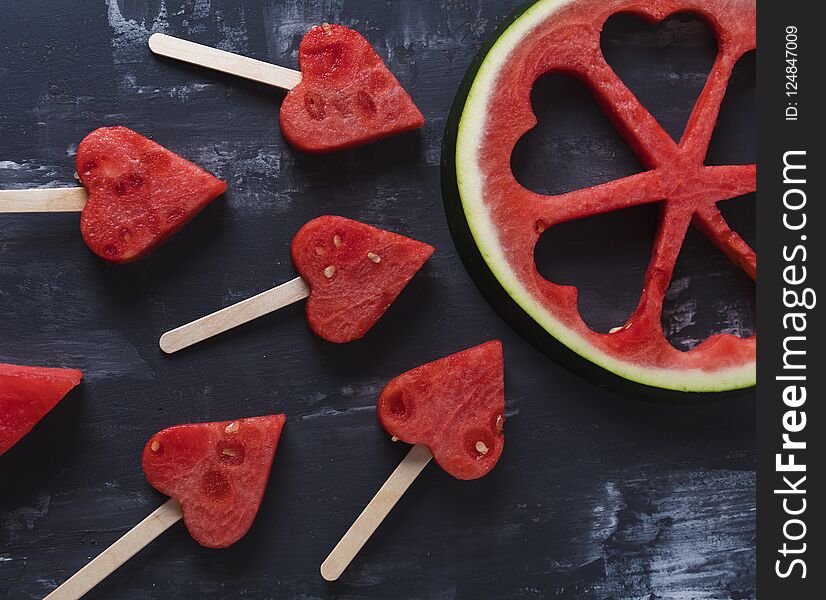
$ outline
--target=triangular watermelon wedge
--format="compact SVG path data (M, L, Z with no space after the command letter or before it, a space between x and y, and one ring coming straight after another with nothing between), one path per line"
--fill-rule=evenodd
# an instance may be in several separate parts
M383 390L378 401L378 416L383 427L394 437L406 443L427 445L438 464L452 476L463 480L476 479L488 473L498 462L504 446L504 365L501 341L495 340L423 365L400 375L389 382Z
M91 132L78 146L76 161L77 174L90 195L81 216L81 233L89 248L100 257L112 263L127 263L144 257L176 232L226 189L225 183L187 160L143 136L125 127L104 127Z
M310 221L302 227L293 239L291 253L295 268L312 289L306 305L306 314L309 326L317 335L331 342L342 343L361 338L375 324L435 250L432 246L407 237L338 216L323 216Z
M142 464L147 481L159 491L175 499L181 504L185 525L194 539L203 546L211 548L223 548L235 543L248 531L258 511L269 476L272 462L286 418L282 414L231 421L178 425L160 431L149 440L143 451Z
M291 145L306 152L323 153L341 150L419 128L424 124L424 117L370 44L361 34L344 26L325 24L311 28L303 38L299 48L299 63L303 79L286 96L280 109L280 121L282 133Z
M82 377L81 370L18 366L0 363L0 457L26 434L73 388L78 385Z

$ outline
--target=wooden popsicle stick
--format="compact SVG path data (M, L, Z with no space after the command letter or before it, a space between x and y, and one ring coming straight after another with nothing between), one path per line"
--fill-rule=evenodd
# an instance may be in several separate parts
M301 80L301 72L262 61L239 55L160 33L151 34L148 42L151 50L155 54L226 73L288 90L294 88Z
M33 213L56 212L79 212L83 210L87 200L87 193L84 187L73 187L71 188L51 188L11 190L0 190L0 213Z
M322 577L328 581L336 581L416 478L433 457L429 449L423 445L416 445L410 451L358 517L322 564L320 570Z
M175 499L169 499L162 505L105 550L61 585L45 597L44 600L78 600L109 575L175 523L182 518L181 506Z
M161 337L159 343L161 349L166 353L171 354L282 308L309 296L311 290L302 277L296 278L269 290L165 333Z

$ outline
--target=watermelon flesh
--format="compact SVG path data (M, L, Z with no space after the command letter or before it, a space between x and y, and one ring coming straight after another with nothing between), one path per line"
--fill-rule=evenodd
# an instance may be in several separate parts
M390 232L339 216L321 216L305 224L294 237L291 249L292 260L295 268L312 290L306 304L306 317L311 330L324 339L338 344L360 339L375 324L434 251L433 246Z
M227 188L226 184L197 166L147 138L125 127L106 127L92 131L78 146L76 161L77 172L88 193L88 200L81 216L81 233L89 248L100 257L112 263L127 263L142 258L170 237Z
M70 369L31 367L0 364L0 457L36 425L69 391L79 384L82 377L81 371Z
M424 122L422 114L367 40L357 32L340 25L315 26L306 33L299 47L299 63L302 75L302 81L288 92L280 110L280 122L282 133L290 144L303 151L313 153L327 153L368 143L382 138L420 128Z
M689 391L715 391L754 384L756 339L725 334L713 335L689 351L679 351L666 339L661 322L662 304L688 227L692 223L753 279L756 271L756 253L727 224L715 203L755 191L756 165L706 166L704 160L731 72L738 59L755 47L755 0L662 0L654 3L637 0L541 0L516 20L494 44L478 71L460 120L456 155L457 177L463 208L475 240L496 278L514 300L549 333L585 358L621 376L653 386ZM661 219L638 306L627 322L604 334L590 330L579 314L576 288L555 284L541 277L534 261L534 248L542 233L557 224L651 202L661 203ZM511 155L518 140L537 124L529 99L535 80L551 71L569 73L585 83L646 168L644 172L593 187L553 196L531 192L516 181L510 168ZM600 32L607 19L618 12L631 13L653 22L686 10L697 14L709 24L718 39L719 53L679 143L675 142L607 64L600 47Z
M464 480L474 479L484 476L496 465L502 453L504 441L504 367L501 341L496 340L474 347L413 369L391 380L382 391L378 401L378 414L380 422L387 432L404 442L427 445L438 464L453 477Z
M231 421L178 425L163 430L152 437L145 446L142 459L143 471L148 482L159 491L177 500L181 504L185 524L193 538L204 547L222 548L233 544L246 534L255 518L265 490L274 456L286 418L283 414Z

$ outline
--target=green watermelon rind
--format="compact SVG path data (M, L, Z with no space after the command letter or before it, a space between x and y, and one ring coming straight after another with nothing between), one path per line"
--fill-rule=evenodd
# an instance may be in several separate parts
M738 367L716 372L653 368L619 360L606 354L560 322L540 305L513 274L504 255L495 230L482 203L479 188L474 192L472 186L480 183L474 155L485 121L487 99L499 72L514 47L535 27L561 8L577 0L540 0L529 2L516 10L500 25L473 61L458 92L448 120L443 144L442 181L444 200L452 233L463 253L463 259L478 286L503 316L531 341L557 358L562 358L558 346L559 342L584 360L575 359L573 367L591 379L599 378L599 372L611 374L608 387L626 388L624 380L643 385L632 388L656 388L677 392L724 392L748 388L756 383L756 367L753 361Z

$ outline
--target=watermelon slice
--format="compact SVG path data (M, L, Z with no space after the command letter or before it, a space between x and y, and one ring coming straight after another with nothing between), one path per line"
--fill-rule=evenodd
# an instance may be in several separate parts
M291 249L292 258L295 268L312 289L306 305L306 314L309 325L314 333L331 342L342 343L359 339L375 324L434 251L432 246L403 236L338 216L321 216L305 224L294 237Z
M491 341L416 368L396 377L385 386L378 400L378 416L383 427L392 435L404 442L428 446L438 464L452 476L463 480L476 479L488 473L498 462L504 446L504 367L501 341Z
M734 64L747 52L755 48L755 1L749 0L542 0L512 16L474 62L458 95L449 122L443 152L443 192L452 230L474 279L502 313L542 347L553 351L548 343L553 337L585 360L627 380L669 390L702 392L730 390L754 385L756 337L743 339L727 334L714 335L689 351L679 351L668 342L661 324L662 303L687 229L691 222L754 279L756 254L726 223L715 203L755 191L756 165L706 166L703 161ZM651 202L661 202L661 219L639 304L629 320L604 334L591 330L579 315L576 288L554 284L541 277L534 261L534 248L542 232L557 224ZM516 142L536 124L530 97L534 81L551 70L571 74L585 83L640 159L647 171L596 186L552 197L531 192L516 181L509 164ZM600 32L607 19L615 13L631 13L653 22L689 10L706 20L718 38L719 54L679 143L675 142L607 64L600 48Z
M95 254L112 263L126 263L142 258L176 232L214 199L225 191L226 184L197 166L154 142L125 127L105 127L93 131L78 145L76 167L81 181L88 191L88 200L81 216L81 232L86 243Z
M282 133L290 144L301 150L312 153L325 153L349 148L419 128L424 124L424 117L367 40L357 32L340 25L326 24L309 29L299 46L299 63L302 75L302 81L288 92L280 110L280 121Z
M181 504L185 525L194 539L203 546L211 548L223 548L235 543L249 530L259 508L269 476L272 462L286 418L283 414L230 421L177 425L163 430L152 437L144 448L142 462L144 473L149 483L159 491L175 499Z
M0 364L0 457L26 434L73 388L78 385L83 375L79 370L20 366Z

